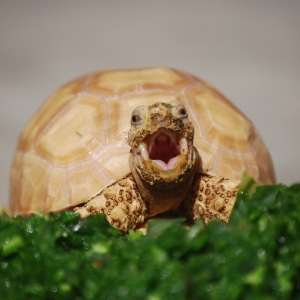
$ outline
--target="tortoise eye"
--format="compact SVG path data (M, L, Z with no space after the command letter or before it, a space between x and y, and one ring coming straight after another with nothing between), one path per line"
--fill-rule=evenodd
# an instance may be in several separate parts
M188 116L187 110L182 106L179 106L178 109L178 113L181 118L187 118Z
M142 123L142 119L139 114L138 114L135 112L134 111L131 117L131 124L134 125L141 125Z

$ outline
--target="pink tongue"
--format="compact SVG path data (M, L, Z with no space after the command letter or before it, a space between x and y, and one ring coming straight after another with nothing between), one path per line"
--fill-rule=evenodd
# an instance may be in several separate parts
M149 154L150 159L155 160L160 160L164 162L166 164L174 157L175 157L180 154L179 153L175 144L171 142L171 140L169 136L164 133L160 133L155 139L154 144Z

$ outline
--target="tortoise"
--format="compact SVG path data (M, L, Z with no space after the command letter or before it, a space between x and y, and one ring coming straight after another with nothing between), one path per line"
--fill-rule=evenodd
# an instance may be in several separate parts
M9 209L12 214L28 215L73 209L83 218L96 213L106 214L108 221L122 232L137 228L151 217L167 214L184 216L193 223L202 218L206 224L215 218L227 223L234 204L240 181L245 170L260 184L274 184L276 180L272 159L261 137L251 121L231 102L210 84L188 73L168 68L145 68L126 70L106 70L89 74L66 84L56 91L40 108L25 127L19 138L13 162L11 176L11 195Z

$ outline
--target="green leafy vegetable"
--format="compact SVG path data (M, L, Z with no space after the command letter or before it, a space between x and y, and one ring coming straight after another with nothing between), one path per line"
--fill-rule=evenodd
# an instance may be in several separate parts
M170 104L167 104L167 108L172 109L174 106Z
M105 217L98 215L81 220L72 212L34 216L27 219L20 217L10 217L5 214L0 215L0 299L147 299L151 300L168 299L300 299L300 245L299 241L300 225L300 183L287 187L280 184L272 186L254 186L249 180L242 186L228 226L216 221L205 227L201 221L188 229L182 225L183 220L150 220L148 233L145 237L141 233L132 231L127 235L123 236L106 222Z

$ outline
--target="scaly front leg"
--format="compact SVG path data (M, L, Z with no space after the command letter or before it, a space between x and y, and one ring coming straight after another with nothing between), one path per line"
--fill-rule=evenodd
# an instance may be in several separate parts
M108 222L123 233L127 233L129 229L133 229L144 222L146 220L148 213L147 207L140 194L137 188L131 173L120 180L106 188L98 195L89 201L83 206L74 208L75 212L79 213L82 219L94 214L106 214Z
M227 223L234 205L240 181L236 180L232 180L201 174L196 174L190 191L179 207L180 212L191 222L195 222L202 218L207 225L211 220L217 219Z

